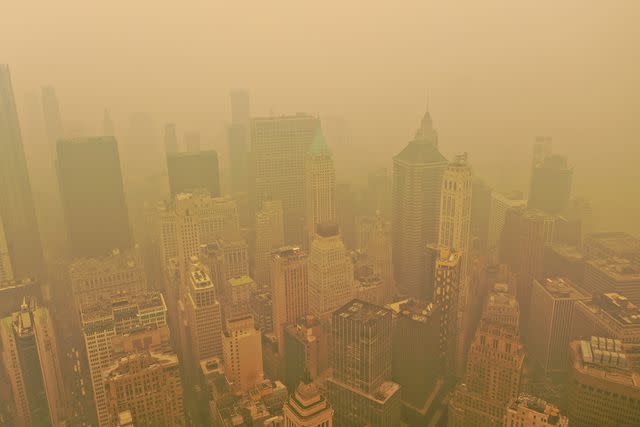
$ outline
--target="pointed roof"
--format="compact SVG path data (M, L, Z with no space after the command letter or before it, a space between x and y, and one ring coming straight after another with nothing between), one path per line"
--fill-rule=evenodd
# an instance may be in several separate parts
M447 159L438 151L438 137L437 132L433 126L433 122L428 107L421 121L421 125L416 132L414 139L397 155L393 158L401 161L414 164L431 163L447 163Z
M311 144L309 148L309 154L320 154L324 153L331 154L331 150L327 144L320 125L318 125Z

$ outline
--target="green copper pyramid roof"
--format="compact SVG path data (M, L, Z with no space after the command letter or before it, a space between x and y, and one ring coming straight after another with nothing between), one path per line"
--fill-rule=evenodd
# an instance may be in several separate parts
M314 154L331 153L331 151L325 140L322 130L321 126L318 126L313 138L312 142L309 148L309 153Z
M447 163L447 159L440 153L436 145L431 142L431 141L423 139L416 139L409 142L409 144L398 154L393 158L401 161L414 164L437 163Z

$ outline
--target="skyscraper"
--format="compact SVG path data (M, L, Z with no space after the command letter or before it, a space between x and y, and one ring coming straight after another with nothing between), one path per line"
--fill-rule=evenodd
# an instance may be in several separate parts
M308 256L300 247L292 246L285 246L275 251L271 262L271 282L273 318L273 325L274 333L278 341L279 354L283 356L284 346L284 329L286 324L295 322L301 317L308 314Z
M555 277L544 280L534 280L531 298L531 315L536 317L537 321L529 323L528 347L530 357L545 375L565 373L568 367L568 348L571 337L571 326L573 322L575 308L578 301L587 299L586 295L582 294L569 279Z
M407 295L415 297L427 297L425 286L425 268L424 251L428 243L436 243L438 239L442 180L447 161L438 150L437 134L433 127L431 117L427 110L414 139L394 158L392 198L392 228L394 267L398 290Z
M2 344L4 366L9 378L16 410L17 425L34 426L56 426L65 421L66 402L56 338L51 317L47 308L32 307L25 300L19 310L12 315L0 321L0 336Z
M448 426L453 427L463 427L471 425L482 426L503 426L506 409L510 401L518 396L524 359L524 355L519 339L519 325L512 320L518 318L518 305L514 298L502 289L498 288L490 296L485 307L484 313L467 358L467 367L464 379L456 388L449 404Z
M164 144L165 154L167 157L171 155L176 155L178 152L178 144L175 124L171 123L165 125L164 134Z
M507 210L514 208L518 208L526 206L527 202L523 197L522 192L513 192L506 194L496 192L492 192L491 197L490 220L489 218L488 252L491 259L494 263L498 262L499 248L506 218Z
M335 171L332 158L332 154L324 138L321 127L319 127L316 131L312 142L306 155L305 164L305 175L306 230L308 238L312 239L318 224L329 222L336 222L336 192Z
M388 309L358 300L353 300L333 313L332 324L332 358L333 376L328 381L328 389L330 400L335 410L335 421L337 425L369 425L373 427L390 427L400 425L400 386L391 381L392 365L392 312Z
M31 187L12 86L10 74L8 66L0 64L0 219L3 223L6 241L14 275L18 279L40 275L43 271L43 258Z
M327 320L332 312L345 304L353 298L354 286L354 276L352 263L340 235L337 223L321 223L316 226L316 235L311 244L309 259L309 312L316 317Z
M9 282L13 280L13 271L9 252L4 231L4 227L0 219L0 287Z
M104 370L103 377L110 426L118 425L119 415L124 411L130 411L132 417L133 425L180 427L186 424L183 406L183 391L179 367L179 361L177 355L147 350L128 354L118 359Z
M177 194L198 191L203 191L213 197L220 197L220 186L218 156L216 151L212 150L201 150L176 153L167 155L167 162L169 182L171 197L175 197Z
M317 387L312 383L301 382L284 405L284 422L286 427L333 427L333 411L331 407L324 397L320 393Z
M536 162L532 171L530 191L529 194L528 207L532 209L537 209L550 214L558 214L568 207L571 191L573 170L567 164L567 158L556 154L548 154L540 161Z
M49 145L52 149L50 154L54 154L56 142L64 136L62 122L59 105L55 90L52 86L46 86L42 88L42 101L44 117L45 128Z
M256 236L255 241L255 258L253 264L253 273L255 281L261 285L270 284L271 255L272 251L284 245L284 231L282 203L278 200L265 200L262 204L262 209L256 214L255 223Z
M125 250L132 246L132 237L124 194L118 147L116 140L112 136L62 140L57 143L58 178L60 183L62 200L66 218L71 254L75 257L93 257L106 255L115 249Z
M254 205L257 210L265 200L281 200L283 211L285 244L299 244L303 242L305 222L305 187L304 182L305 156L320 125L317 118L304 114L299 114L292 116L272 117L251 119L251 147L255 180L255 196Z
M302 318L293 324L287 325L285 329L285 362L286 366L285 379L285 384L290 390L294 390L299 383L307 379L312 381L322 375L329 366L329 342L330 338L327 325L310 315Z
M373 264L374 273L378 274L383 282L383 299L388 302L396 292L393 261L391 229L390 224L384 220L379 212L376 216L371 233L366 245L365 252Z
M262 355L261 336L260 330L255 327L254 321L251 315L243 316L227 320L224 334L222 338L224 361L224 367L227 379L231 382L234 391L243 393L264 380L264 376Z

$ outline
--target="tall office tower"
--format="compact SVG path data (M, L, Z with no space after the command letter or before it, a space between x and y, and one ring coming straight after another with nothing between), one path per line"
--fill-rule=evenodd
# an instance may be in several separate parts
M441 356L440 367L443 373L448 376L454 376L457 361L456 354L460 324L457 320L459 299L458 294L460 286L461 253L442 246L435 251L433 272L434 276L433 302L440 307L442 311L439 346Z
M290 396L283 408L284 414L284 425L288 427L333 427L333 410L325 398L320 393L316 385L312 383L301 382L295 390Z
M166 156L174 155L178 154L178 142L177 138L176 125L172 123L165 124L164 135L164 148Z
M184 139L184 145L186 148L186 152L192 153L196 153L200 151L201 147L201 140L200 133L195 131L185 132Z
M103 370L109 367L114 361L114 355L113 340L138 330L152 330L163 329L168 336L167 319L166 314L167 310L163 295L157 292L143 292L132 294L125 294L108 299L103 299L93 304L84 306L81 311L83 340L87 357L98 424L100 427L111 426L109 416L109 408L103 380ZM143 347L154 346L154 340L139 339Z
M518 278L515 292L520 306L521 319L523 324L528 324L531 293L534 279L541 278L543 270L543 263L545 247L553 243L554 218L539 211L526 210L521 208L507 211L500 247L502 262L508 265L511 270L517 274ZM521 331L526 335L527 330Z
M424 288L425 280L424 250L429 243L437 243L438 239L440 208L443 175L447 165L447 161L438 150L437 134L432 125L431 116L427 110L415 137L394 159L392 197L392 229L395 282L400 292L413 297L427 297L427 292Z
M547 277L556 276L568 277L571 281L581 288L584 281L585 267L585 256L582 251L573 246L555 244L546 246L543 261L544 267L543 272Z
M640 305L640 266L628 260L619 258L591 260L586 262L583 286L584 290L592 294L599 294L607 292L613 292L621 294L628 298L633 304Z
M529 194L528 207L532 209L537 209L550 214L556 214L560 213L566 209L569 203L571 190L573 170L567 164L567 157L555 154L549 154L541 161L536 162L532 171L531 182Z
M220 197L220 191L219 169L217 152L213 150L207 150L203 151L192 151L167 155L167 162L169 182L171 197L175 197L178 193L185 193L197 191L203 191L213 197Z
M188 345L188 350L183 348L183 352L190 355L192 366L197 367L202 359L210 357L222 357L222 330L221 307L216 297L216 290L203 264L197 261L190 264L189 279L183 302L184 306L186 326L190 332L186 335L190 338Z
M300 247L292 246L286 246L274 251L271 266L271 284L274 333L277 339L279 354L283 356L284 344L284 329L286 324L295 322L301 317L308 314L308 295L309 291L308 256Z
M477 178L473 180L472 189L471 210L470 231L473 242L470 246L485 254L488 247L489 231L491 211L492 195L492 188L481 179Z
M328 319L333 311L345 304L353 298L354 286L354 280L353 265L341 238L337 223L321 223L316 226L316 235L311 244L309 259L309 293L308 297L310 314L322 319Z
M491 203L489 225L488 244L488 253L492 263L498 263L500 246L507 213L508 210L521 208L526 206L527 200L523 198L523 193L515 191L510 193L505 193L493 192L491 195Z
M379 212L382 217L388 221L391 215L391 189L392 185L389 171L385 168L381 168L368 173L367 180L367 186L363 193L363 204L367 215L371 215L375 212Z
M465 378L456 388L449 404L448 426L474 426L502 426L509 402L518 396L524 358L519 338L518 321L514 324L512 319L518 319L518 304L512 296L498 288L487 301L481 322L469 351Z
M181 274L185 273L192 256L198 255L200 245L212 242L227 235L236 235L239 231L239 223L237 206L232 199L224 198L213 198L207 195L199 194L183 193L177 195L175 199L175 207L177 259Z
M255 223L255 257L253 263L253 277L259 285L270 284L270 275L271 253L276 249L284 245L284 231L282 203L278 200L265 200L262 204L262 209L256 214Z
M178 357L174 354L169 354L147 350L133 353L120 358L104 370L103 377L106 398L111 426L116 425L120 414L124 411L130 411L133 425L162 426L184 426L186 422L183 407L183 390L181 381Z
M428 425L447 391L444 382L444 375L440 368L442 356L439 346L442 311L440 306L426 301L406 300L399 303L388 305L395 313L395 318L393 323L392 352L392 379L401 386L401 393L403 405L403 419L409 425Z
M57 141L57 156L58 176L61 188L61 195L66 218L71 253L74 258L103 256L115 249L125 250L132 246L132 238L124 193L117 141L112 137L96 137Z
M335 410L334 420L337 425L369 425L373 427L388 427L400 425L400 385L391 381L392 365L392 311L360 300L353 300L334 312L332 322L332 343L331 347L333 375L327 382L329 398Z
M6 284L10 282L14 279L10 256L8 248L4 231L4 227L0 219L0 287L2 287Z
M577 301L571 331L572 338L586 338L594 334L619 340L624 343L640 344L640 308L628 300L625 296L615 293L604 293L606 294L595 295L589 300Z
M0 142L0 199L0 218L3 223L6 241L14 275L18 279L37 276L43 273L43 258L41 245L30 182L25 156L9 70L7 66L0 64Z
M396 293L392 247L391 229L390 223L383 221L382 216L378 214L375 221L371 235L366 245L365 252L373 264L373 269L375 274L379 275L383 282L383 297L384 301L389 301Z
M537 427L569 427L569 421L567 417L560 414L558 407L536 397L530 395L522 394L511 402L508 407L504 426Z
M227 298L226 296L225 318L233 318L246 315L251 313L250 306L251 296L256 291L257 286L253 279L247 275L241 275L227 280L226 287ZM259 328L259 324L255 326Z
M58 100L54 88L50 86L46 86L42 88L42 102L44 117L45 128L48 141L51 147L55 147L56 142L64 136L62 122ZM56 149L51 149L51 153L52 155Z
M248 255L248 245L244 239L219 239L210 243L200 246L199 256L201 261L209 268L209 273L213 281L220 296L229 300L231 296L228 284L229 280L248 276L249 272Z
M577 302L588 298L581 293L569 279L555 277L544 280L534 280L531 298L531 314L538 320L529 324L529 354L536 366L540 368L544 375L560 374L566 373L568 366L568 348L571 338L571 327Z
M318 224L330 222L336 222L336 188L335 171L331 151L326 143L320 127L318 127L306 155L305 164L305 188L306 218L306 232L309 240L311 240Z
M249 97L248 92L241 90L237 90L230 93L231 105L231 122L228 131L229 156L231 171L231 183L233 195L234 194L247 192L247 187L249 180L247 165L248 155L249 125L250 114Z
M109 110L105 108L104 112L102 126L102 131L103 135L108 136L115 136L115 126Z
M29 305L25 300L18 311L0 321L0 336L2 344L2 353L5 370L8 375L15 406L17 425L32 426L55 426L64 424L65 418L66 402L56 338L51 317L47 309Z
M138 292L146 290L148 286L146 274L140 253L137 247L127 251L115 251L108 255L94 258L81 258L71 263L69 267L69 278L76 308L80 309L83 305L97 301L101 297L110 297L120 292Z
M356 219L359 213L359 207L357 202L358 194L351 188L350 184L344 183L336 185L336 209L337 221L339 225L343 239L347 247L351 248L356 247L357 243L356 232Z
M633 358L637 358L638 348L632 345L622 345L619 341L600 337L591 337L591 340L573 341L570 345L571 369L567 393L567 415L572 426L635 426L640 418L640 374Z
M309 315L300 319L294 324L288 324L285 329L285 363L287 368L285 374L285 384L289 390L294 390L298 384L306 379L312 381L319 377L329 366L329 332L325 325L321 324L319 320L313 316Z
M596 259L607 258L625 258L631 260L635 258L640 252L640 239L623 232L603 232L599 233L594 233L587 235L584 241L583 248L585 255Z
M292 116L274 117L251 119L251 145L253 165L255 177L255 194L254 207L259 208L265 200L281 200L283 209L285 244L299 244L303 242L305 222L305 187L304 180L305 156L320 125L319 119L305 114L299 114Z
M532 155L532 170L538 164L544 161L544 159L552 153L552 138L549 136L536 136L533 146Z
M227 320L224 334L222 338L223 344L224 366L227 379L232 385L235 392L243 393L264 380L264 376L262 355L261 334L260 330L255 327L254 321L251 315L244 316Z

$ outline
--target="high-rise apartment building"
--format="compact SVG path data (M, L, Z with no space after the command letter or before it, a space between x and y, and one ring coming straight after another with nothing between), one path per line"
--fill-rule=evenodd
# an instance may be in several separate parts
M536 161L533 167L528 202L529 209L537 209L550 214L558 214L567 208L570 199L573 170L567 164L567 157L555 154L548 154L540 161Z
M392 197L392 229L394 266L396 285L401 293L414 297L427 297L425 286L425 266L424 251L427 245L438 241L442 178L448 162L439 152L437 134L433 128L430 113L426 112L415 138L394 158Z
M103 378L103 370L109 367L114 361L115 352L113 345L114 338L123 336L141 328L154 329L164 328L168 337L166 306L163 296L157 292L124 294L111 298L104 298L93 304L84 306L81 311L82 332L89 368L98 425L101 427L110 426L109 405L106 395ZM147 346L144 339L139 339L140 343L143 347ZM153 340L148 344L153 345Z
M284 329L287 324L294 323L300 318L308 313L309 274L308 269L308 255L298 246L285 246L275 251L271 262L271 283L273 318L273 330L278 342L279 355L283 355L284 347Z
M255 224L255 257L253 263L253 275L256 282L262 285L270 283L270 273L272 253L274 250L284 245L284 231L282 203L278 200L265 200L262 204L261 210L256 213Z
M251 120L251 147L255 185L255 196L254 205L256 209L261 206L265 200L281 200L283 209L285 244L301 244L304 239L305 217L305 156L320 125L318 118L303 113L291 116L256 118Z
M567 417L560 414L558 407L534 396L522 394L509 403L504 426L509 427L509 426L530 427L569 427L569 421Z
M555 277L544 280L534 280L531 298L531 315L537 320L529 324L528 344L529 356L544 375L563 373L568 369L568 348L571 337L571 332L576 304L580 301L588 298L580 292L570 280L566 278Z
M319 318L328 319L333 311L345 304L353 298L354 286L354 279L353 266L339 232L338 225L334 223L321 223L316 226L315 236L311 244L309 259L309 313Z
M332 222L336 222L336 184L335 171L331 151L326 143L321 127L318 127L306 155L305 162L305 175L306 233L308 241L312 240L318 224Z
M333 410L325 398L319 391L317 387L312 383L301 382L290 396L283 408L284 414L284 427L333 427Z
M577 426L634 426L640 418L640 374L631 359L637 356L638 349L634 346L624 345L619 341L601 337L591 337L590 340L573 341L570 345L571 368L567 393L567 415L571 424Z
M167 155L167 167L171 196L175 197L177 194L198 191L203 191L212 197L217 197L221 196L220 185L218 157L216 150L201 150L199 151L181 152Z
M95 302L102 297L108 298L120 292L137 292L146 290L148 286L146 274L139 249L135 248L121 251L117 250L103 256L92 258L80 258L71 263L69 267L69 277L71 284L71 288L75 303L78 310L84 305Z
M130 411L133 426L157 426L178 427L185 426L186 422L183 405L183 393L178 358L175 354L158 352L148 350L131 353L120 358L103 370L103 381L109 417L110 426L117 426L120 414L125 411Z
M390 427L400 425L400 385L391 381L392 367L392 311L360 300L353 300L334 312L331 325L332 329L332 360L333 376L328 381L329 399L335 410L334 420L337 425L369 425L373 427Z
M261 335L260 330L255 327L254 321L251 315L243 316L227 320L225 330L222 338L224 362L224 367L227 379L232 385L234 391L244 393L264 379L261 339Z
M57 167L71 253L74 258L103 256L116 249L124 250L132 247L132 238L127 208L125 201L120 161L117 141L111 136L60 140L57 144Z
M0 142L0 199L0 219L4 226L5 238L11 262L14 277L20 279L37 276L43 273L43 257L30 180L28 172L10 74L8 66L0 64Z
M449 404L448 426L453 427L474 425L481 426L501 426L504 421L507 406L511 400L518 396L524 359L524 354L519 338L519 327L517 321L514 325L512 319L518 319L518 305L513 297L500 288L493 292L488 300L479 326L467 357L467 367L464 379L456 388ZM495 321L503 318L508 322ZM499 319L495 318L499 313Z
M46 308L32 306L25 300L18 311L0 321L0 339L2 343L2 359L9 381L15 405L15 420L18 426L56 426L64 423L67 409L66 392L63 385L58 346L51 316Z
M527 206L527 201L521 192L513 191L515 192L507 193L492 192L491 197L491 203L489 223L488 240L487 248L491 261L495 263L498 262L500 245L502 239L502 235L506 219L507 210L521 208Z

